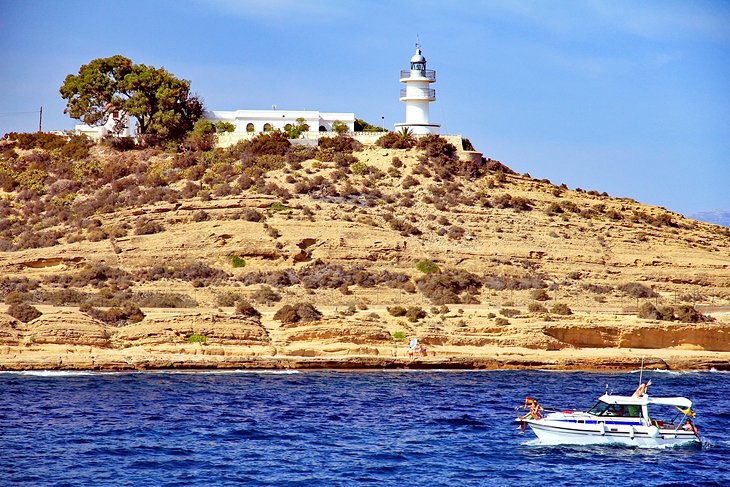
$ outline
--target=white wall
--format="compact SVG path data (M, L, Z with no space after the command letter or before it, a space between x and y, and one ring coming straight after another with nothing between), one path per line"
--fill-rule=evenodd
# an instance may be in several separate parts
M332 130L332 123L338 119L347 125L349 131L354 131L355 113L335 112L304 111L298 110L236 110L234 111L209 111L204 114L205 118L213 122L226 121L234 124L236 133L246 133L248 124L253 124L253 133L263 132L266 124L270 125L272 129L283 130L287 124L296 125L298 118L303 118L312 131L318 131L321 125L327 130Z

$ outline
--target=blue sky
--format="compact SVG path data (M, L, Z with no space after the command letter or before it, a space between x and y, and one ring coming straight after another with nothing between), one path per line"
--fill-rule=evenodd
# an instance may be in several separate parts
M498 159L519 172L588 190L593 189L686 213L730 207L730 1L512 1L180 0L107 2L74 0L54 1L0 0L0 132L37 130L37 109L43 105L45 130L72 128L74 121L66 117L58 90L65 76L93 58L122 54L136 62L164 67L177 76L189 80L209 109L271 108L349 111L374 124L384 117L387 127L404 120L404 105L398 101L398 70L406 68L418 33L430 68L438 71L437 100L431 107L432 121L442 124L443 133L463 133L488 157Z

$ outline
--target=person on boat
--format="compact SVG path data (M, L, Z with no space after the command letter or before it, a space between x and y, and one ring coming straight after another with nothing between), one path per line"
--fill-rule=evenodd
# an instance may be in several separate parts
M639 406L635 405L629 405L628 407L628 411L627 416L630 417L640 417L641 415L641 411Z
M646 394L648 388L652 383L650 379L649 381L645 383L641 383L633 394L632 397L639 398Z
M531 419L536 419L534 420L540 419L542 418L542 414L541 412L545 409L540 405L535 400L530 408L530 413L532 417Z
M528 396L526 397L524 405L520 407L529 411L519 418L521 419L539 419L542 417L541 412L545 409L541 406L540 406L537 400Z
M696 435L698 435L698 431L696 427L693 424L690 418L687 418L683 426L681 427L686 431L691 431Z
M541 412L545 409L541 406L540 406L537 400L528 396L525 399L525 403L519 408L524 409L529 409L524 415L520 416L519 420L527 420L525 419L534 420L541 419L542 415ZM521 421L516 429L519 429L522 435L526 431L528 423Z

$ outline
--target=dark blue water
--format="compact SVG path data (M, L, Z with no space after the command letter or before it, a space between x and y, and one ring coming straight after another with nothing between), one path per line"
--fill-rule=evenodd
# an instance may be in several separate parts
M694 400L704 446L655 450L612 446L600 447L540 446L530 432L521 437L511 421L527 393L536 396L547 406L584 409L592 406L607 384L615 393L630 393L636 386L638 374L523 372L436 372L418 371L356 372L319 371L288 374L264 373L130 373L73 375L0 373L0 484L5 485L383 485L534 485L539 486L630 485L730 485L730 373L645 373L653 379L652 395L684 395Z

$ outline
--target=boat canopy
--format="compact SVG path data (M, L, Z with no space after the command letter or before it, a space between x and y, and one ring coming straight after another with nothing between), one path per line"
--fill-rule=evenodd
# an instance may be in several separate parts
M656 398L648 397L648 404L656 404L676 406L686 408L691 408L692 404L692 401L688 399L683 397Z
M609 404L630 405L637 405L654 404L676 406L685 408L689 408L692 406L692 402L688 399L683 397L652 397L644 394L642 397L624 396L618 396L605 394L598 399L601 401Z

